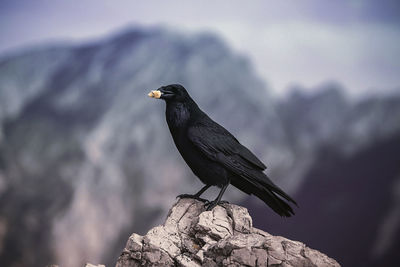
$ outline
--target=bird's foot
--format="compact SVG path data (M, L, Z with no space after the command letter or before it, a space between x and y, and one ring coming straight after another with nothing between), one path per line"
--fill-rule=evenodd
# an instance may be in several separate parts
M188 194L181 194L176 197L177 198L181 198L179 199L185 198L189 198L198 200L207 204L209 201L205 199L199 197L199 196Z
M211 201L209 202L204 204L204 206L206 209L206 211L210 211L211 210L219 204L218 202L214 200L215 201Z
M209 211L211 210L218 205L223 204L229 204L229 202L228 201L224 201L224 200L217 202L219 201L213 200L215 201L210 201L204 204L204 206L208 212Z

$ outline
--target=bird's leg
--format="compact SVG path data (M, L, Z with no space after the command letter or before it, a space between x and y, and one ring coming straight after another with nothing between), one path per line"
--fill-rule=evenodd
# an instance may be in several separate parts
M204 202L208 203L208 200L199 197L212 185L205 185L204 187L200 189L197 193L193 195L189 194L181 194L176 197L178 198L190 198L198 200Z
M211 210L220 203L221 203L221 200L222 196L224 193L229 184L229 180L227 184L226 182L225 186L224 184L216 199L215 200L205 204L206 209L207 211Z

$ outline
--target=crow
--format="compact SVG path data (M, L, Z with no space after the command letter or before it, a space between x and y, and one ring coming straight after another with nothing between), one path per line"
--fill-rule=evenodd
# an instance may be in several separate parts
M253 194L262 200L279 215L289 217L294 214L292 207L287 202L291 202L297 206L296 202L281 189L272 182L264 172L266 166L248 149L244 146L228 131L213 120L201 110L182 85L176 84L171 84L152 91L147 95L153 98L161 99L166 102L166 120L175 144L182 157L193 172L205 185L195 195L185 194L179 195L180 198L192 198L204 201L207 210L211 210L220 203L226 188L231 184L247 194ZM212 201L207 201L199 197L211 186L217 186L221 189L216 199Z

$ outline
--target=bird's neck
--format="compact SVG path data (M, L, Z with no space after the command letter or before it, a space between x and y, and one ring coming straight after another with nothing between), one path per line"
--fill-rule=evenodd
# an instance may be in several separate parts
M191 120L195 117L201 116L203 113L197 105L191 98L187 101L183 102L167 102L166 109L166 116L167 122L172 134L179 129L185 129L189 124Z

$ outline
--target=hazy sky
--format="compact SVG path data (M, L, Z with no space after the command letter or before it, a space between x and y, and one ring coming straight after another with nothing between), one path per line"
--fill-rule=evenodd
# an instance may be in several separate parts
M270 1L256 0L252 1L218 0L211 1L175 0L171 1L97 0L0 0L0 53L23 46L58 40L77 40L95 38L114 31L131 24L152 25L165 25L189 31L210 30L219 33L236 51L249 55L256 67L257 72L270 86L276 93L284 93L291 84L300 84L305 87L312 88L325 81L336 80L340 82L354 95L379 91L400 90L400 0L358 0L346 1L342 0L328 1L312 0L294 1L284 0Z

